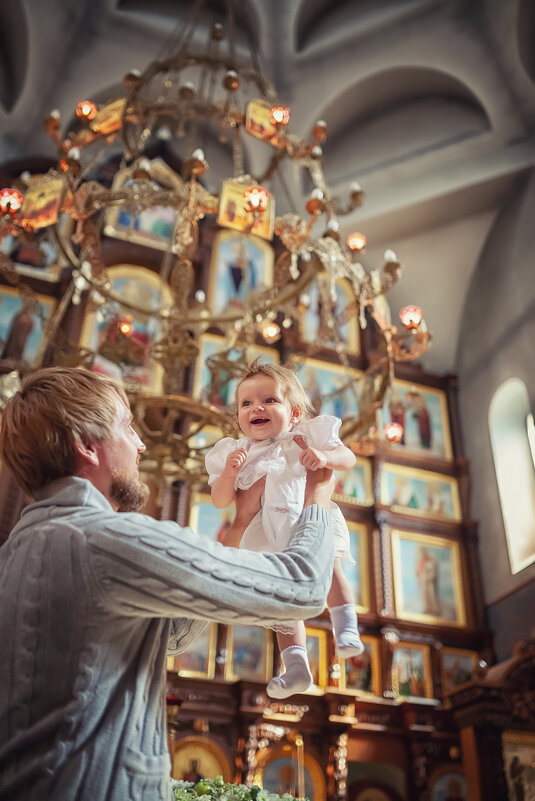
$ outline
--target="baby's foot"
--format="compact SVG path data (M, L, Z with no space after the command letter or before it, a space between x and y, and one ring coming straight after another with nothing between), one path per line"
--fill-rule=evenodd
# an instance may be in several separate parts
M350 630L341 632L335 639L335 645L336 653L341 657L345 658L353 656L357 656L363 653L365 649L364 645L358 633L354 631Z
M287 671L279 676L271 679L266 688L267 693L271 698L282 699L286 698L296 693L302 693L309 689L313 683L313 677L308 669L305 674L302 669L299 671Z
M280 675L271 679L266 688L267 693L270 697L280 699L286 698L296 693L304 692L312 686L313 682L313 677L310 671L306 650L304 647L291 645L284 649L281 654L281 657L284 668L284 672Z
M344 657L358 656L363 653L365 649L360 637L358 629L358 621L354 604L344 604L329 608L335 641L335 646L336 652L339 656Z

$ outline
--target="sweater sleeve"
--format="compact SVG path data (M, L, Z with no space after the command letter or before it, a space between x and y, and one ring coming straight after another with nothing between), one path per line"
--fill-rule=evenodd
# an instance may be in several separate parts
M306 619L322 612L332 577L333 550L330 514L321 507L311 506L304 509L292 540L284 551L279 553L263 553L224 547L170 521L157 521L150 517L137 514L100 513L97 520L86 523L85 532L89 567L103 602L109 610L123 615L176 618L181 616L224 623L263 624L279 621Z
M174 618L171 622L171 628L168 640L167 649L167 653L173 656L183 652L189 645L203 630L207 626L207 621L197 619L179 618Z

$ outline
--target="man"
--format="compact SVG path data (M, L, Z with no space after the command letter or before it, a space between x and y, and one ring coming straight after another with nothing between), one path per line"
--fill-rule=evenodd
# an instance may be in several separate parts
M138 460L145 448L132 426L132 418L124 392L107 379L86 371L59 367L40 370L28 376L6 408L2 424L0 455L26 493L37 499L26 508L0 553L0 644L0 798L5 799L57 799L61 801L160 801L171 798L164 698L166 645L171 653L181 652L209 620L223 623L266 624L281 619L304 619L322 611L332 572L332 539L329 532L330 473L310 473L305 506L298 529L288 548L281 554L253 553L213 543L170 521L158 521L137 513L147 498L147 488L139 481ZM237 523L245 527L257 511L262 487L253 502L237 499Z

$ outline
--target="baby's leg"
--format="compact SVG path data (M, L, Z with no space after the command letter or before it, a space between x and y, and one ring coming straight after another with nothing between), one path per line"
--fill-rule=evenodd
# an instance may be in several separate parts
M313 678L309 667L306 649L306 632L304 622L300 621L296 623L296 631L291 634L277 633L277 640L284 668L284 672L270 681L267 686L267 693L270 697L280 699L286 698L294 694L306 691L313 684Z
M327 599L335 641L336 652L339 656L346 657L359 655L365 650L359 634L357 617L352 589L344 572L341 558L335 558L331 588Z

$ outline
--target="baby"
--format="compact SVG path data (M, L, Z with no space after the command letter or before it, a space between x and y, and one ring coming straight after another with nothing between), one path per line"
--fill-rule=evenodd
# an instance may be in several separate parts
M243 533L230 528L224 540L226 545L260 551L281 551L288 544L303 507L307 471L325 468L347 470L355 465L355 456L338 438L341 419L326 415L312 417L314 411L302 385L293 370L277 364L262 364L255 360L237 386L237 402L238 424L245 437L238 440L224 437L205 456L213 504L220 509L232 504L236 489L247 491L260 477L266 477L261 509ZM350 559L348 527L338 506L331 504L335 542L335 558L331 588L327 599L338 656L347 657L362 653L364 648L359 635L353 593L342 566L344 558ZM306 632L304 622L283 622L274 626L284 669L282 674L272 679L266 687L269 697L281 699L310 688L313 682L306 651Z

